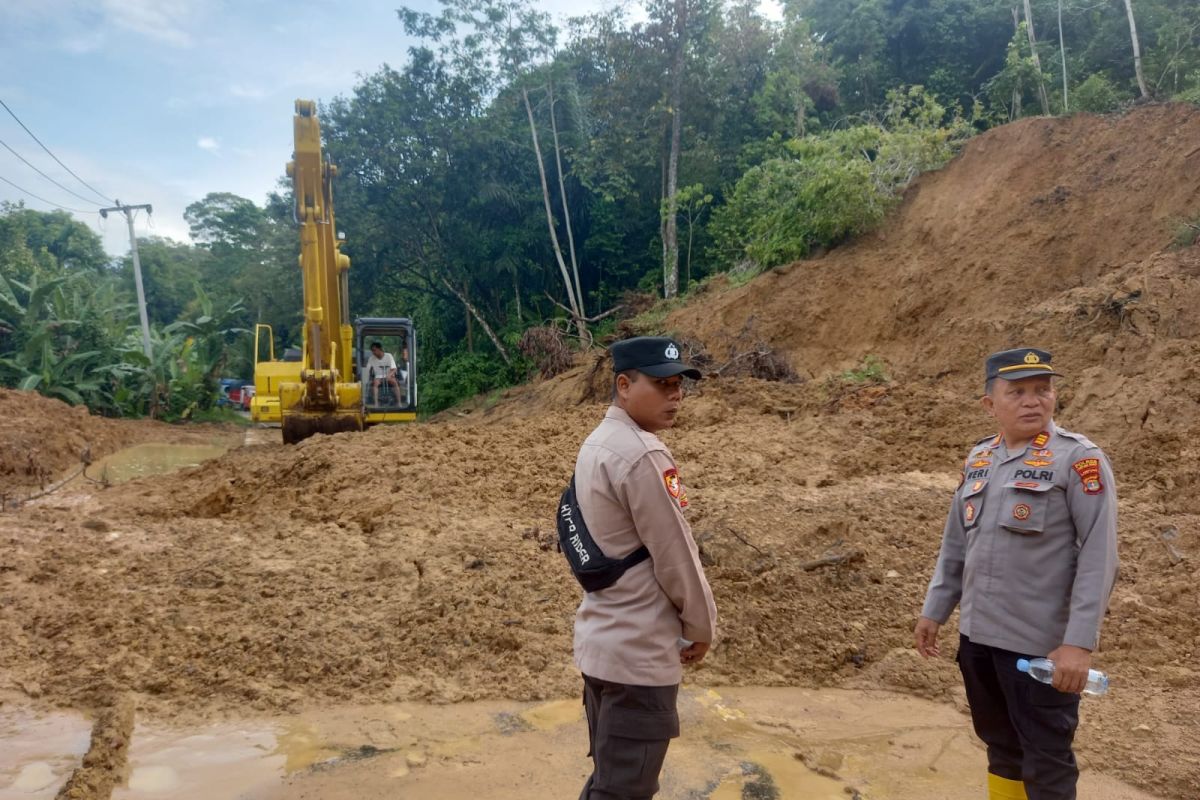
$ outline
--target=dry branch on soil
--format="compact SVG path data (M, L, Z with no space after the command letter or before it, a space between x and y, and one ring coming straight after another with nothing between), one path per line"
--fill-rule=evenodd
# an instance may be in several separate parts
M768 342L754 334L756 323L755 315L749 315L742 329L729 345L727 359L723 364L712 370L712 374L723 377L748 377L769 381L792 383L801 381L800 377L783 356L779 355Z
M573 366L573 355L566 343L563 331L552 325L544 325L526 329L519 342L518 348L522 354L534 362L542 378L549 379L566 371Z

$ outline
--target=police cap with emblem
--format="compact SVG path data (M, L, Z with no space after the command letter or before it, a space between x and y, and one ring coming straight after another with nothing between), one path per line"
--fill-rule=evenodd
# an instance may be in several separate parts
M1049 352L1034 348L1020 348L994 353L987 357L985 369L985 380L1000 378L1011 381L1038 376L1062 376L1051 365L1052 356Z
M702 376L701 372L694 367L681 361L680 348L676 342L666 337L637 337L617 342L611 345L610 350L612 356L614 373L618 373L633 369L655 378L664 378L682 374L699 381Z

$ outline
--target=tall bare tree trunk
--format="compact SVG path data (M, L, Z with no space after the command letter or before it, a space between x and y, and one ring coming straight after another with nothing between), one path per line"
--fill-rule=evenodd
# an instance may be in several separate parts
M575 318L574 322L581 331L586 330L583 313L577 301L571 278L566 266L554 224L547 179L535 123L527 89L522 88L522 95L527 115L537 162L549 232L553 249L567 293L570 309Z
M471 317L475 320L492 342L506 364L511 366L512 362L509 354L491 327L483 317L464 291L455 288L453 284L443 276L439 276L441 283L463 304L469 315L468 320L469 327Z
M523 324L523 316L520 289L519 288L519 273L515 268L513 272L514 292L516 307L517 322Z
M1068 80L1067 67L1062 22L1062 0L1058 0L1057 6L1058 18L1058 31L1060 42L1060 50L1062 69L1063 93L1063 114L1069 113Z
M1136 77L1142 98L1149 98L1149 94L1143 73L1139 40L1138 37L1135 18L1132 6L1132 0L1124 0L1130 30Z
M1036 38L1031 9L1031 0L1024 0L1024 8L1027 33L1034 65L1038 72L1038 95L1044 117L1050 115L1050 109L1039 57L1036 45Z
M568 237L569 251L574 281L574 287L580 308L581 316L586 316L586 305L579 274L572 226L561 160L561 151L556 123L555 102L552 82L548 82L548 95L550 106L550 114L558 181L564 216L564 223Z
M1021 116L1021 88L1019 84L1014 86L1011 99L1010 122ZM1015 33L1019 33L1020 25L1020 15L1018 9L1014 5L1012 12Z
M681 139L682 93L682 75L685 57L687 0L675 0L676 45L673 57L671 94L670 101L672 113L671 139L667 175L667 210L664 228L664 297L670 299L678 293L679 274L679 251L677 237L677 198L678 164Z

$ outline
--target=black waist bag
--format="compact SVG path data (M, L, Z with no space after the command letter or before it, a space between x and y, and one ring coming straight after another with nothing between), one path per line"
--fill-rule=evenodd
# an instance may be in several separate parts
M576 497L574 475L571 481L561 497L557 518L558 548L565 556L574 575L586 592L593 592L610 587L630 568L650 557L649 551L644 545L622 559L609 558L601 550L592 537L583 519Z

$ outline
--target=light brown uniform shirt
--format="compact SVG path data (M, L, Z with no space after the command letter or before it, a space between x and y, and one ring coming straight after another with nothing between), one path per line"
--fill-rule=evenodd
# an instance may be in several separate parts
M596 543L608 558L623 558L645 544L651 557L628 570L611 588L585 594L577 612L574 631L574 663L586 675L613 682L647 686L677 685L683 676L679 656L679 638L708 643L715 638L716 609L684 511L688 499L671 454L657 436L640 428L625 411L613 405L582 447L576 461L576 492L581 514Z
M972 642L1042 657L1064 643L1093 650L1098 644L1100 628L1117 573L1117 496L1112 470L1104 453L1085 437L1053 425L1024 448L1009 450L1000 436L980 441L970 452L946 522L938 562L921 615L943 624L957 604L961 609L959 628Z

